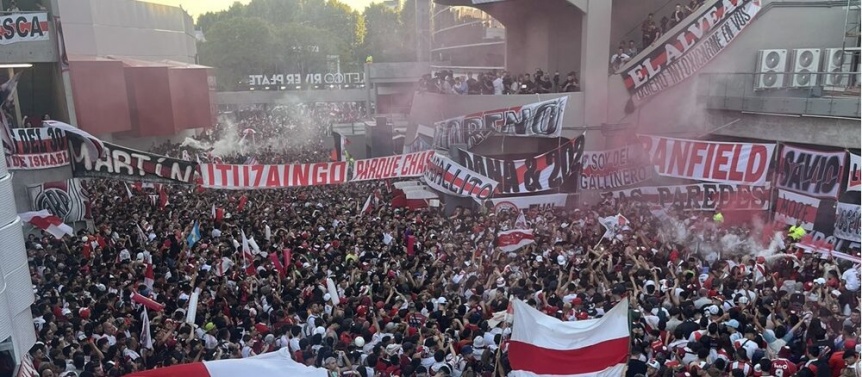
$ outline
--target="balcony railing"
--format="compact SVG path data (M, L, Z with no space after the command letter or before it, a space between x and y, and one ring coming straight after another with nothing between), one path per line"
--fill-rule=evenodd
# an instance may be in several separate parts
M830 73L824 72L804 74L807 78L803 78L801 73L772 73L705 73L698 75L698 101L713 110L724 110L783 115L847 118L860 118L860 103L859 72ZM793 86L803 79L807 79L813 86ZM796 75L797 82L793 83Z

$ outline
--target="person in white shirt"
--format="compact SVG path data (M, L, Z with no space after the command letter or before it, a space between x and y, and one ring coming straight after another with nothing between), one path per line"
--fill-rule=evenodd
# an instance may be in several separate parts
M631 59L631 57L625 53L623 47L619 47L617 53L612 56L610 61L612 68L614 72L618 71L621 67Z
M497 76L492 82L494 90L494 95L502 95L504 90L503 79L501 74L497 74Z
M860 284L859 267L853 266L855 267L850 268L843 272L841 278L844 283L845 289L852 292L858 292L860 288Z

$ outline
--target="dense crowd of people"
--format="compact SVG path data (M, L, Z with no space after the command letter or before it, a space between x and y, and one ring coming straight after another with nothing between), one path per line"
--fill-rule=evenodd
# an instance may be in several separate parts
M789 239L777 241L748 226L733 226L714 221L712 213L656 212L643 203L608 197L595 205L527 211L524 217L535 235L535 243L508 253L495 246L496 232L515 228L519 213L494 211L493 206L460 207L450 214L439 208L397 208L389 204L395 190L382 182L244 192L211 190L180 186L166 187L170 202L163 207L152 203L145 192L128 195L122 182L98 181L91 200L94 230L80 230L75 237L30 236L26 244L36 296L32 311L39 342L29 351L41 376L120 376L136 371L198 361L248 357L287 348L295 361L328 369L333 376L506 376L510 371L506 340L510 330L509 301L516 298L564 322L597 319L626 296L632 305L630 376L859 376L859 265L795 248ZM216 149L220 139L240 137L246 127L277 142L219 157L238 164L253 153L259 163L325 161L328 157L326 117L286 109L244 114L199 141ZM152 346L143 335L142 308L131 298L134 292L164 305L163 311L148 311ZM598 217L623 214L629 222L606 239ZM303 136L301 146L279 147L286 129ZM165 143L153 149L176 157L191 147ZM379 193L379 204L369 214L361 211L363 201L373 192ZM243 258L242 233L254 241L254 260ZM153 266L154 283L144 282L148 264ZM195 223L202 238L188 242ZM193 296L198 298L196 308L188 307ZM225 212L213 217L213 207Z
M424 75L417 86L420 92L465 95L500 95L523 94L538 94L572 92L580 92L580 86L576 71L570 72L563 77L558 71L552 75L539 69L533 74L525 73L520 75L504 71L494 71L475 74L469 73L465 76L457 76L451 71L441 71Z

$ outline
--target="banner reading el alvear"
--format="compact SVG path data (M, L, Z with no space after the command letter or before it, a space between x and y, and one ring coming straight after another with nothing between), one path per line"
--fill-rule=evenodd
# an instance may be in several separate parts
M107 154L104 158L96 159L83 144L83 138L69 138L68 140L74 177L89 178L103 178L160 183L189 184L193 183L195 170L197 166L197 162L181 160L132 149L109 143L103 142Z
M337 162L327 162L277 165L241 165L219 164L200 164L200 170L203 187L219 189L270 189L337 184L341 184L347 182L347 162L341 161Z
M767 171L776 145L769 144L716 142L670 138L666 137L639 135L641 141L657 174L665 176L723 183L731 183L761 186L766 184Z
M426 151L421 152L359 160L355 161L353 167L353 174L350 180L352 182L385 179L416 177L421 176L425 171L428 160L434 155L434 151Z

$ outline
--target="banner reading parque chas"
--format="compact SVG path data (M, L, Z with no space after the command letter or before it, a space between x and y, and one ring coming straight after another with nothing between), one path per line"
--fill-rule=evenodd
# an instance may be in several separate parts
M633 185L644 181L652 177L652 168L646 155L640 145L635 144L613 150L595 151L584 152L580 182L580 190L599 190L606 191Z
M761 9L761 0L725 0L716 3L707 10L697 10L703 15L694 20L672 37L667 39L664 44L656 48L649 54L638 61L622 74L625 85L631 94L633 102L638 103L675 85L690 77L706 65L735 39L752 21Z
M354 161L352 177L350 179L351 182L397 178L417 177L423 175L428 161L434 154L433 150L406 154L358 160Z
M609 192L615 197L622 199L635 200L652 204L662 208L677 207L684 210L705 210L710 211L718 209L727 210L767 210L770 202L770 191L768 187L753 186L732 184L708 183L686 185L645 187L613 191Z
M72 137L68 139L73 173L73 177L90 178L103 178L160 183L189 184L193 183L195 170L197 166L196 162L182 160L140 151L109 143L103 142L104 146L107 151L107 156L98 160L94 160L80 138Z
M10 130L12 141L15 145L15 154L5 156L7 165L10 170L26 170L52 168L69 165L69 154L66 134L61 130L48 127L38 128L16 128Z
M845 151L824 152L795 147L783 144L781 151L777 174L776 187L820 198L838 198L844 166Z
M433 147L439 149L447 149L454 144L465 144L471 147L478 144L492 134L511 136L559 137L562 131L564 115L568 97L564 96L558 98L512 107L485 111L457 117L434 123Z
M4 45L22 42L42 41L50 39L48 13L14 13L12 14L0 15L0 45Z
M472 171L452 160L439 154L434 154L431 158L422 179L429 186L438 191L464 197L471 197L477 200L485 200L492 196L498 186L498 182L485 176Z
M582 135L553 150L531 158L516 160L504 160L487 157L463 150L459 150L461 158L460 164L470 170L493 180L499 182L495 194L509 195L539 192L558 188L568 182L575 182L579 175L584 146L584 136Z
M664 176L714 182L761 186L766 185L766 175L775 148L773 144L717 142L669 138L643 135L638 136L657 174Z
M339 184L347 182L348 163L343 161L329 162L294 164L272 165L242 165L220 164L200 164L200 170L203 187L218 189L271 189L322 185Z

